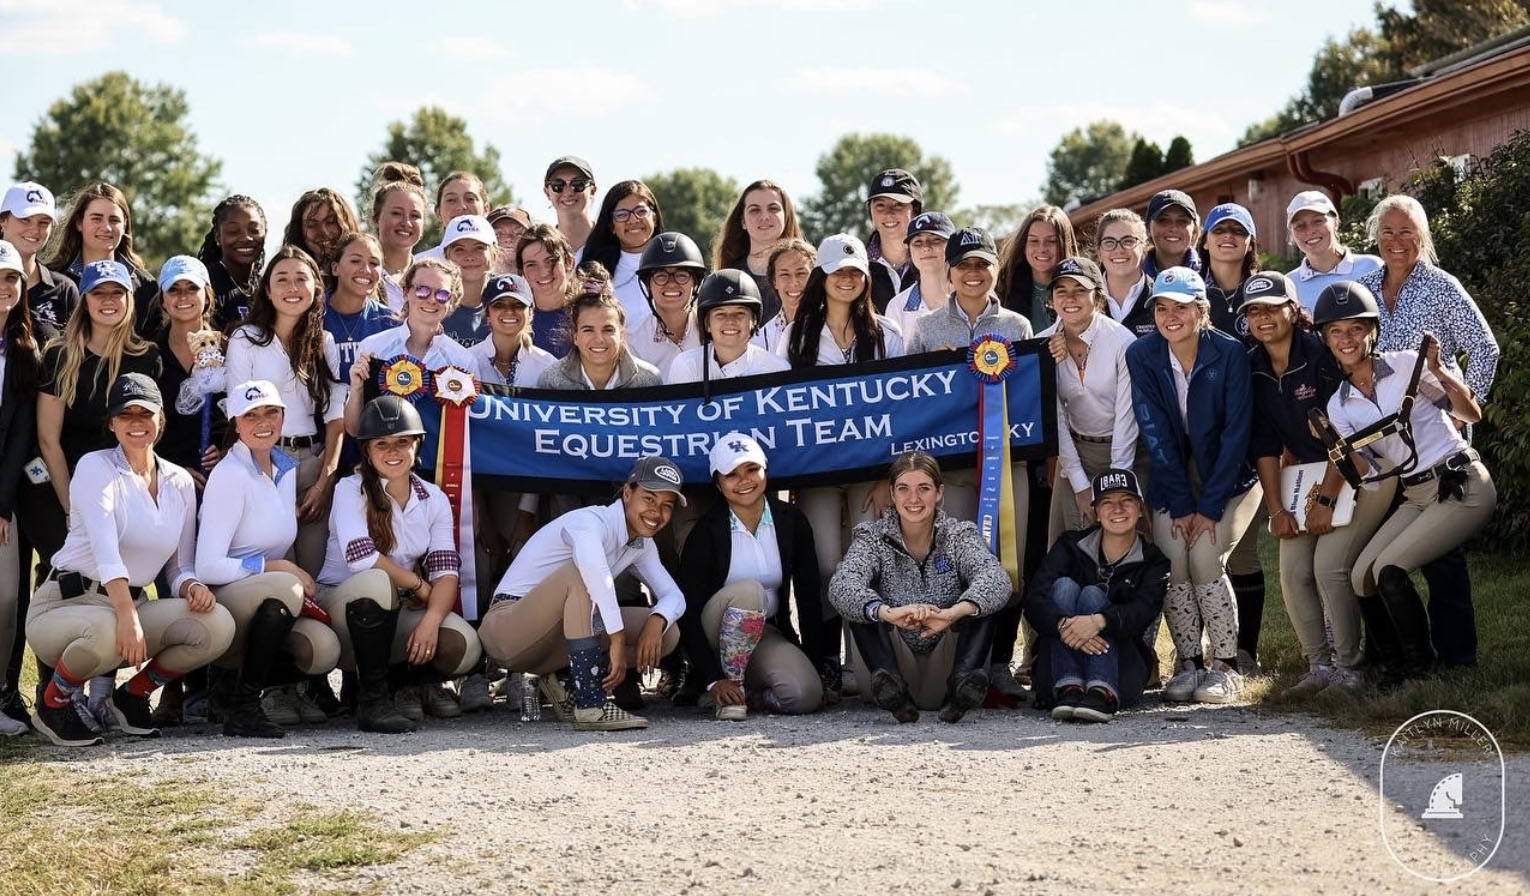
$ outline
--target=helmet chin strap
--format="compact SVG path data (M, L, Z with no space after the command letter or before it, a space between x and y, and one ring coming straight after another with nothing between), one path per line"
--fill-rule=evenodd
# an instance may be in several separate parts
M1411 411L1417 399L1425 358L1424 344L1421 343L1410 379L1396 412L1388 415L1347 437L1340 434L1322 410L1315 407L1308 412L1309 421L1328 451L1328 456L1348 484L1357 488L1365 484L1379 482L1394 476L1404 476L1413 472L1418 464L1418 455L1411 424ZM1371 444L1394 434L1399 436L1408 450L1408 457L1388 470L1368 477L1361 474L1353 455Z

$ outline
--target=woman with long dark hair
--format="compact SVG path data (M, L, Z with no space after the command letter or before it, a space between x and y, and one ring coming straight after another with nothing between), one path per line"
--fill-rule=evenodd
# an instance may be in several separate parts
M628 321L634 326L650 313L638 274L642 251L654 235L664 229L662 211L657 199L648 186L639 180L625 180L613 185L604 198L592 230L577 259L581 263L597 261L611 274L613 292L624 308Z
M1031 212L1016 232L1005 244L999 258L996 289L1003 307L1018 312L1030 321L1033 332L1038 332L1051 326L1052 318L1049 310L1049 291L1052 269L1064 258L1079 255L1078 248L1071 222L1066 213L1056 206L1042 205Z
M360 223L348 200L338 192L328 187L321 187L304 192L294 204L282 238L283 244L301 249L314 259L327 259L333 251L336 242L342 234L360 230Z
M766 321L780 310L780 301L770 283L768 265L770 252L780 240L801 239L802 233L791 198L782 186L772 181L760 178L745 187L724 221L714 243L712 266L713 270L734 269L747 271L755 281L760 292Z

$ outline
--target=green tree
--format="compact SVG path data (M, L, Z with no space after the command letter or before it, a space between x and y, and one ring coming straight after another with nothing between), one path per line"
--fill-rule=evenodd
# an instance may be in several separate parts
M829 151L819 157L816 168L821 190L799 204L799 217L809 239L814 242L833 233L844 232L866 235L870 230L866 207L868 182L882 169L896 167L908 170L920 181L923 189L923 209L942 212L955 207L958 189L949 161L939 156L925 156L917 143L910 138L884 134L848 134L841 137Z
M1176 136L1170 144L1164 158L1163 173L1173 172L1191 166L1195 164L1193 150L1190 142L1185 136Z
M119 71L76 85L67 97L55 101L34 127L28 151L15 154L14 178L41 182L64 196L95 180L104 180L122 189L132 207L135 248L154 267L173 254L195 252L207 228L213 186L223 167L220 160L202 154L187 121L189 109L184 92L164 84L146 85Z
M1049 204L1062 205L1073 199L1087 201L1113 192L1125 174L1134 143L1140 135L1127 133L1120 123L1108 120L1091 122L1086 128L1076 128L1062 138L1050 154L1046 180L1043 186L1044 197Z
M370 155L356 182L355 191L357 206L364 218L369 214L373 173L380 164L389 161L407 162L419 168L425 181L427 193L433 200L434 191L447 174L460 170L474 172L484 181L490 207L515 201L513 192L502 176L499 150L486 142L481 153L477 151L473 140L467 133L467 121L435 106L418 108L409 122L395 121L389 124L382 150ZM420 243L427 246L439 244L442 226L431 218Z
M715 237L738 196L741 187L732 178L725 178L710 168L679 168L666 173L655 173L641 179L650 187L662 207L666 229L683 233L693 238L700 248L709 265Z
M1429 63L1530 23L1524 3L1510 0L1411 0L1412 14L1377 4L1376 13L1380 40L1384 47L1381 54L1390 67L1400 72Z
M1116 189L1125 189L1154 179L1164 172L1164 152L1157 144L1149 142L1144 138L1139 136L1134 143L1124 174Z

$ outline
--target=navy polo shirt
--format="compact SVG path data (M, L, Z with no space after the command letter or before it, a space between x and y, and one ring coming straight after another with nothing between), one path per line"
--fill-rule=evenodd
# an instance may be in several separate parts
M1312 409L1326 410L1329 399L1344 381L1343 371L1316 333L1298 329L1293 332L1289 363L1283 376L1275 376L1268 354L1262 344L1249 350L1253 415L1250 449L1250 457L1278 457L1287 448L1300 464L1326 461L1328 453L1322 442L1311 434L1307 414Z

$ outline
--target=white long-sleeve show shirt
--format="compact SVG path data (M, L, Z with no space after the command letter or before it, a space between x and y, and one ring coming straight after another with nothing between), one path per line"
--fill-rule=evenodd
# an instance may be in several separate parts
M1071 355L1057 365L1057 406L1059 465L1074 492L1090 489L1091 477L1083 470L1073 435L1110 439L1111 466L1117 469L1133 469L1138 437L1138 426L1132 405L1131 381L1126 362L1126 349L1136 340L1132 332L1105 314L1096 313L1092 323L1079 336L1090 347L1084 368L1081 372ZM1039 333L1039 338L1049 338L1057 331L1057 324Z
M75 572L101 583L125 578L130 586L142 587L151 584L162 569L167 571L173 595L179 595L184 582L195 578L193 569L196 529L195 483L185 469L158 457L158 495L151 495L144 482L134 474L120 447L87 453L77 465L70 482L70 508L65 544L52 556L51 565L58 570Z
M250 324L238 328L230 337L226 357L226 370L229 384L236 384L258 379L268 380L276 386L286 408L282 437L322 436L315 426L315 407L306 385L298 379L289 356L278 337L263 346L255 341L262 331ZM326 331L322 334L324 360L333 379L329 386L328 404L322 419L327 423L343 418L347 394L348 372L339 371L339 353L332 335Z
M207 478L196 546L196 573L201 582L215 587L263 573L267 560L284 558L295 542L298 526L296 512L297 461L276 448L271 452L273 475L265 475L256 464L246 444L236 442Z
M631 566L656 597L652 611L664 619L667 627L674 624L686 609L684 596L660 561L658 549L651 538L629 538L623 503L619 500L607 505L582 508L566 513L541 528L526 542L495 589L495 595L524 596L564 564L572 560L579 572L608 635L623 630L623 622L614 587L614 577Z
M411 488L407 503L401 506L390 498L393 547L386 557L406 569L423 568L427 579L432 582L445 575L459 575L460 557L456 545L455 526L449 500L441 489L411 473ZM353 474L337 483L332 506L325 560L317 581L328 586L341 584L352 575L373 568L381 555L367 526L365 497L361 474Z

